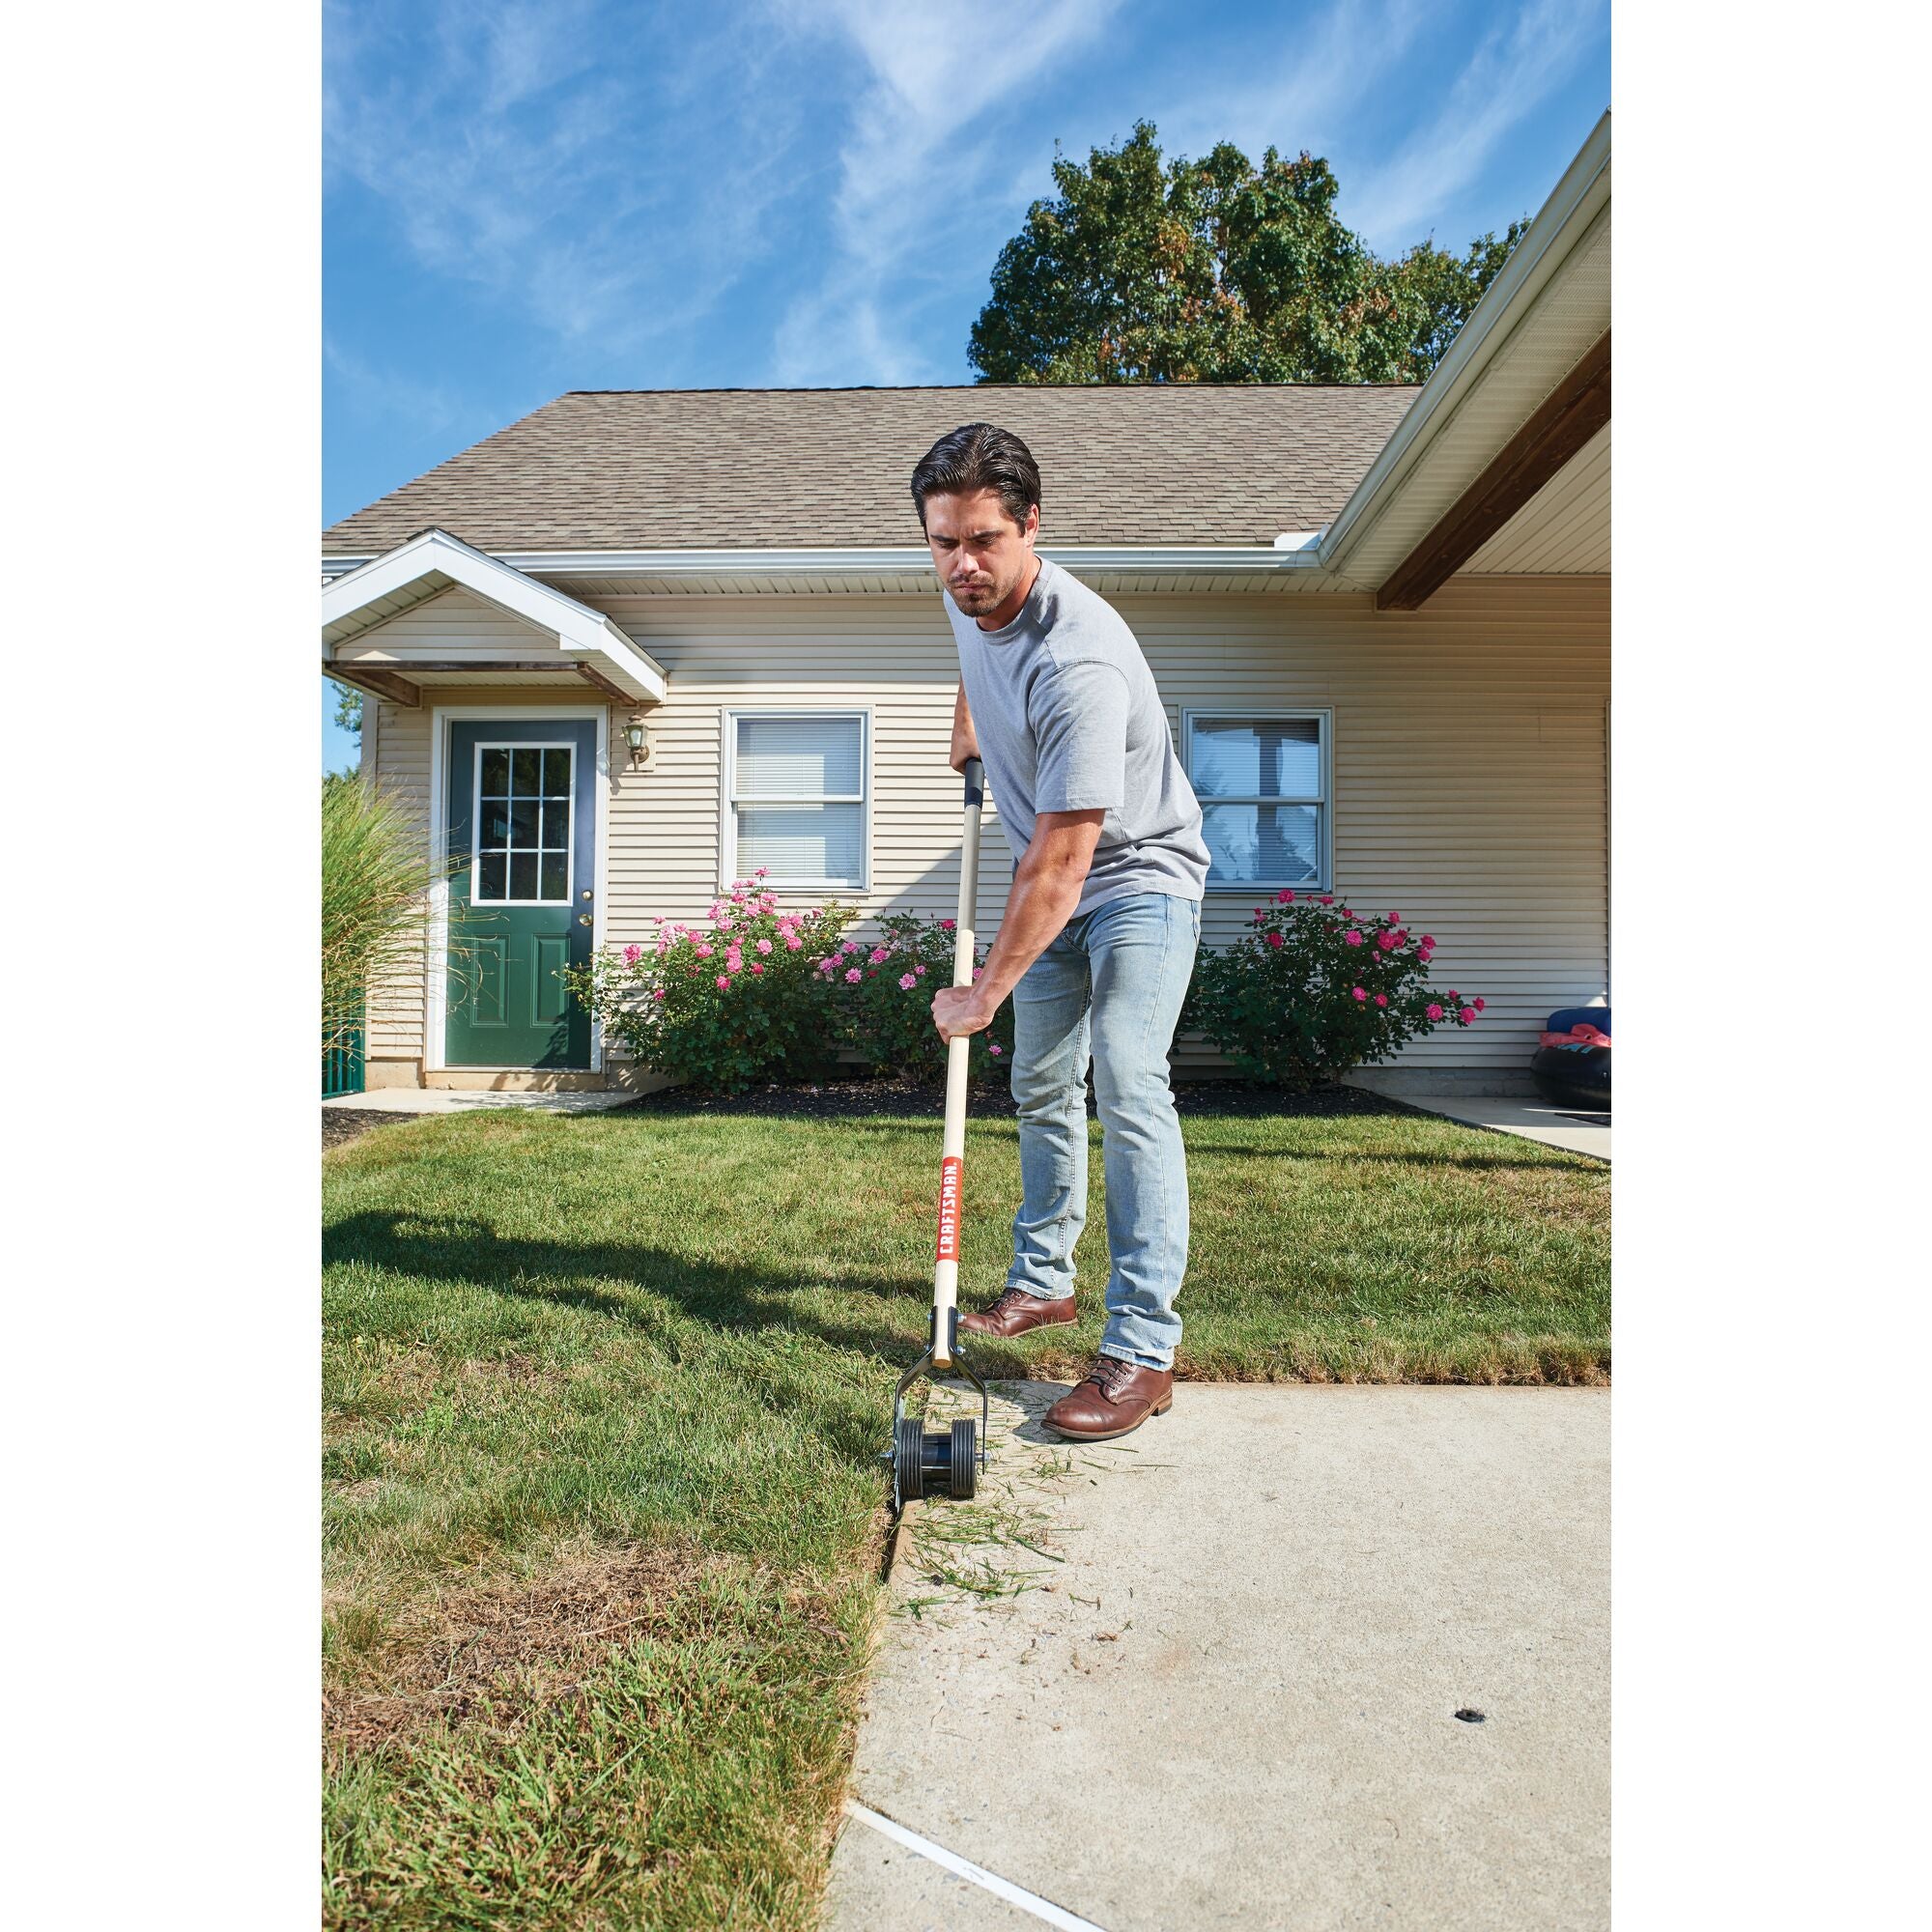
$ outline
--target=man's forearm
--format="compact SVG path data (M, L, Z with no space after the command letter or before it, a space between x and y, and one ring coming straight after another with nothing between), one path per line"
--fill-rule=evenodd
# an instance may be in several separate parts
M1037 847L1015 872L999 930L977 985L993 1009L1003 1003L1024 973L1063 930L1076 907L1087 876L1088 865L1049 861L1036 863Z

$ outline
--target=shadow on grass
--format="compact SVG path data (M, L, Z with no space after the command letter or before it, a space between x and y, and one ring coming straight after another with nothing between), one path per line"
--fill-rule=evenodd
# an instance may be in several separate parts
M869 1325L830 1321L797 1305L794 1297L818 1286L850 1295L895 1300L903 1293L909 1318L922 1318L930 1298L929 1285L908 1282L904 1288L829 1277L819 1282L698 1260L647 1244L602 1241L575 1243L499 1235L489 1221L477 1216L366 1211L334 1221L324 1230L324 1257L330 1264L355 1263L404 1275L467 1283L490 1292L591 1312L641 1332L661 1335L662 1325L648 1306L630 1297L633 1290L665 1297L693 1319L724 1332L779 1329L870 1356L897 1370L918 1357L924 1334L901 1332L882 1321Z
M489 1221L473 1215L358 1212L325 1228L324 1258L331 1264L356 1264L395 1275L476 1287L491 1293L598 1316L662 1347L677 1347L662 1314L641 1296L658 1296L719 1335L774 1332L805 1337L878 1364L877 1401L824 1389L817 1425L830 1444L855 1467L873 1473L888 1433L892 1380L923 1352L930 1298L929 1282L886 1283L789 1276L693 1259L649 1244L602 1241L572 1243L499 1235ZM904 1303L906 1326L831 1320L798 1304L797 1296L819 1288L873 1301ZM991 1380L1026 1375L1025 1357L1009 1347L991 1345L974 1350L974 1366ZM783 1402L782 1387L799 1373L798 1368L779 1371L763 1394Z

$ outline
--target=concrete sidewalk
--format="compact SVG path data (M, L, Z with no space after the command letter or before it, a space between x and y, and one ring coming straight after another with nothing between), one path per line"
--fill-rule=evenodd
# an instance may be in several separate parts
M1610 1161L1612 1133L1607 1118L1579 1117L1579 1110L1565 1110L1538 1097L1452 1095L1435 1092L1421 1085L1411 1088L1391 1082L1375 1090L1412 1106L1463 1122L1527 1138L1547 1145Z
M509 1109L583 1113L608 1111L630 1104L638 1095L628 1092L508 1092L493 1090L390 1088L323 1099L322 1106L327 1110L384 1112L401 1115L450 1114Z
M993 1466L975 1503L924 1502L907 1512L827 1904L831 1932L1093 1925L1114 1932L1207 1927L1574 1928L1608 1924L1607 1391L1180 1384L1173 1411L1115 1444L1076 1448L1048 1436L1036 1420L1059 1386L1012 1382L995 1390ZM927 1424L965 1407L949 1385Z

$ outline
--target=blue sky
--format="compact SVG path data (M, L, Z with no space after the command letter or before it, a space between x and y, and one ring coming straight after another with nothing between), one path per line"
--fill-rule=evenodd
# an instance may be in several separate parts
M1323 5L1214 4L1207 0L995 0L946 9L894 0L727 0L707 10L577 0L332 1L325 10L324 513L332 522L568 388L954 383L972 381L965 345L999 248L1050 181L1055 138L1076 158L1151 120L1169 156L1233 140L1256 159L1267 146L1326 156L1339 177L1341 216L1386 255L1429 235L1453 249L1537 208L1610 99L1607 0L1523 0L1523 4L1339 0ZM343 763L348 744L326 728L325 762Z

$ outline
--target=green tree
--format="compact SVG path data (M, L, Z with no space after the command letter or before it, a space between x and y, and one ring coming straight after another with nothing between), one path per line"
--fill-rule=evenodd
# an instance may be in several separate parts
M1220 143L1202 158L1163 161L1154 126L1142 121L1117 148L1094 148L1085 166L1055 151L1057 198L1033 203L1022 231L1004 245L993 271L991 298L973 327L968 355L983 381L1021 383L1272 382L1347 383L1423 381L1527 224L1514 222L1501 242L1488 235L1460 259L1422 242L1397 262L1382 261L1335 216L1338 184L1327 162L1305 152L1287 161L1270 146L1258 168L1232 143Z
M329 678L328 682L336 696L336 707L333 719L335 724L359 738L362 723L363 697L361 692Z
M1422 382L1445 353L1458 330L1508 259L1529 225L1527 216L1511 222L1500 241L1492 230L1471 243L1462 259L1427 241L1415 244L1402 260L1401 270L1421 300L1425 320L1411 348L1412 381Z

